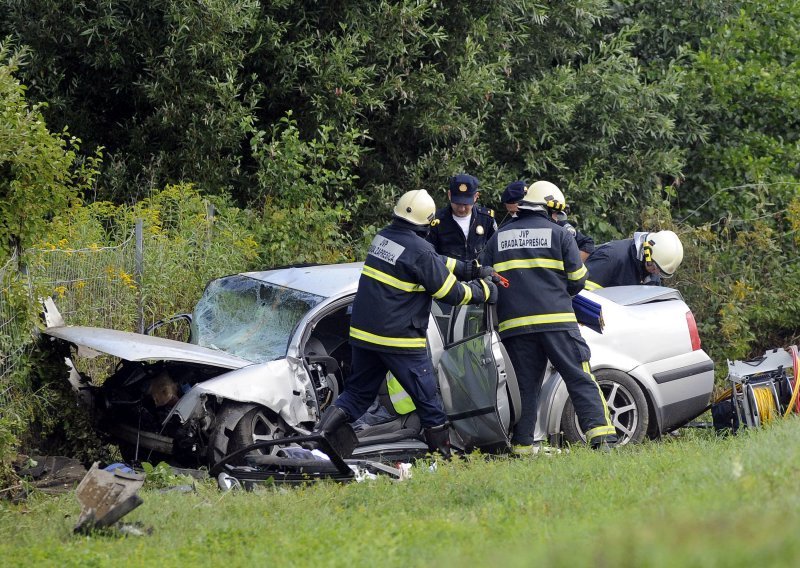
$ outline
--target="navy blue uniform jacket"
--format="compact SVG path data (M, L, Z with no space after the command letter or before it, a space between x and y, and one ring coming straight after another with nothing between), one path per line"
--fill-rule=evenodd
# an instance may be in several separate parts
M465 262L469 262L479 257L488 240L496 231L497 225L491 210L477 205L473 207L467 237L454 219L449 205L445 208L438 210L427 239L439 254Z
M497 272L509 280L509 288L499 288L497 308L500 335L505 338L521 334L557 330L577 330L578 326L571 300L584 286L586 274L575 239L571 233L551 220L545 212L521 211L519 216L514 222L504 226L489 240L481 258L483 265L492 265Z
M647 272L637 250L634 238L611 241L600 246L587 258L585 263L588 273L586 287L588 291L603 287L629 285L649 284L660 285L661 281L659 277L654 277Z
M489 295L489 288L483 280L460 282L457 276L465 279L470 277L472 268L468 264L439 256L431 244L401 223L394 222L378 233L371 243L359 282L352 312L350 334L351 344L378 351L402 353L426 352L426 336L433 297L451 305L484 303Z

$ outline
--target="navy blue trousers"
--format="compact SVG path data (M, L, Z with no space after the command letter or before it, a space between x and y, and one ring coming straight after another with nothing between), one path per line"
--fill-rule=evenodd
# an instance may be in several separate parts
M405 391L409 394L415 404L423 427L428 428L444 424L447 420L438 392L438 384L431 360L427 352L405 353L389 353L352 346L352 371L349 377L345 380L344 391L335 401L335 405L343 409L349 416L351 422L361 417L373 402L378 394L381 384L385 380L387 371L391 371Z
M532 445L538 410L539 396L548 359L563 378L578 417L579 423L589 442L596 436L614 434L615 430L611 422L605 400L589 366L590 350L579 330L553 331L524 334L506 338L501 341L509 354L519 384L522 408L520 417L514 428L512 444Z

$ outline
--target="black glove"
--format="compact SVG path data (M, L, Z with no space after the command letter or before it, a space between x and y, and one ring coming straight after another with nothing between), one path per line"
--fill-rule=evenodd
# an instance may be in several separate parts
M498 297L498 288L495 284L489 277L484 280L489 290L489 294L485 301L489 304L496 304Z
M481 266L477 260L472 260L472 272L471 279L483 279L489 277L491 277L494 272L494 268L491 266Z

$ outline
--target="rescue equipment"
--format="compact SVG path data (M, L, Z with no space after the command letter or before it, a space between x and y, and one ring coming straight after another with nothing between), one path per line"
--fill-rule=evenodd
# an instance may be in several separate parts
M572 304L578 323L590 328L598 333L602 333L604 322L602 311L602 306L598 303L585 297L580 295L575 295L572 300Z
M729 372L728 377L729 387L714 399L711 410L715 428L719 431L728 430L735 432L741 427L757 428L782 416L785 417L792 413L800 413L800 399L798 399L798 378L800 378L800 359L797 346L792 346L787 349L773 349L757 359L746 361L728 361Z

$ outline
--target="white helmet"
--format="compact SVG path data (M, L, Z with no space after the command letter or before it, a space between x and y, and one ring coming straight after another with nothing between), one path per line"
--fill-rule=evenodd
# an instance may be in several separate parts
M542 210L546 209L559 212L565 210L567 206L564 196L560 189L553 183L546 181L537 181L527 187L524 195L522 199L518 204L520 209L537 210Z
M434 200L425 189L407 191L399 198L393 212L395 217L402 219L412 224L422 227L428 226L435 216L436 207Z
M658 267L661 273L666 277L672 276L682 262L683 256L683 247L681 242L677 235L672 231L668 230L664 230L653 233L648 233L643 244L644 260L647 262L654 262Z

